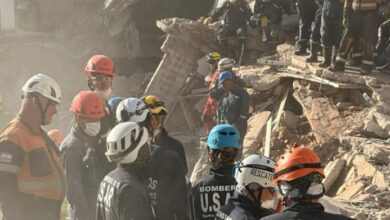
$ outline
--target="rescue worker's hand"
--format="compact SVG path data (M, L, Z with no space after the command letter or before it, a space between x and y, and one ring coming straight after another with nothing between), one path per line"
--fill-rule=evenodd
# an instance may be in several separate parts
M212 23L213 23L213 21L212 17L207 17L207 19L206 17L203 23L203 24L208 25Z

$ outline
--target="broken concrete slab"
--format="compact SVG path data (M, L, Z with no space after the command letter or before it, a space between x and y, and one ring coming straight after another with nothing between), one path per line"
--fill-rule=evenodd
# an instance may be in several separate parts
M387 138L388 135L386 133L375 121L371 120L365 120L364 123L364 131L367 136L377 138Z
M363 153L368 156L372 159L376 160L378 163L382 163L386 165L390 163L390 145L388 144L368 143L363 146Z
M377 112L374 112L373 115L374 118L377 123L385 132L389 137L390 135L390 116Z
M369 163L365 157L361 155L358 155L354 157L353 164L356 169L357 175L358 176L372 178L372 183L381 188L384 188L388 186L388 182L386 181L385 176L381 171L370 163Z
M267 91L280 84L280 76L277 74L265 74L264 71L265 71L270 67L264 67L260 68L254 69L249 68L245 68L240 70L240 76L244 81L249 83L254 89L261 91Z
M361 192L362 192L365 187L366 186L364 181L359 180L357 181L356 181L348 183L343 192L336 196L337 199L343 200L347 201L352 199L353 198Z
M319 201L324 207L327 212L344 215L347 216L352 216L357 214L360 210L354 207L338 201L334 199L327 196L323 196Z
M346 160L342 158L340 158L335 161L329 164L325 167L325 179L323 183L325 188L325 191L328 192L339 177L343 171L346 164Z
M303 103L309 107L305 109L305 115L311 127L313 132L315 132L315 136L318 142L322 142L330 136L333 137L338 137L342 132L344 128L345 122L341 117L336 107L331 104L327 98L315 98L309 102Z
M243 156L244 158L249 155L259 153L260 146L262 145L262 138L261 136L264 131L267 121L271 114L271 112L269 111L263 111L265 112L260 112L253 115L248 121L248 131L245 137L243 144Z

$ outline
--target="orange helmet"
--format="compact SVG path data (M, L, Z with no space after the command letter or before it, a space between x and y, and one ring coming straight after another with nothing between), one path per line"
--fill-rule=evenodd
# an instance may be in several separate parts
M75 115L85 118L92 119L99 119L105 116L104 101L95 94L94 92L90 91L81 91L80 93L75 96L72 102L70 111L71 110Z
M84 70L88 74L94 73L99 74L111 76L115 75L114 74L115 69L113 61L108 57L104 55L93 55L88 61L86 66Z
M48 135L58 147L60 146L64 138L64 136L63 132L57 129L53 129L51 130L47 133Z
M278 158L277 162L276 162L274 178L273 182L276 184L280 181L292 181L302 177L306 176L311 173L318 173L325 177L324 170L321 164L320 158L318 157L312 149L296 145Z

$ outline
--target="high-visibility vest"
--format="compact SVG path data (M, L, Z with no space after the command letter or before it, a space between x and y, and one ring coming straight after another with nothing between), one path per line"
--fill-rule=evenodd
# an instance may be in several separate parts
M42 134L35 134L18 118L14 118L9 124L4 127L0 134L0 142L7 141L11 142L21 147L25 154L21 169L17 173L18 188L21 193L46 199L59 200L63 199L65 194L65 180L63 166L57 151L56 152L48 146ZM39 172L40 165L42 165L42 170L47 170L38 175L35 173Z

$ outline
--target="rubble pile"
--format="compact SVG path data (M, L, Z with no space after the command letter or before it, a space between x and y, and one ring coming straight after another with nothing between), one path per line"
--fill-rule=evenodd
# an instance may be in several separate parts
M322 201L327 209L353 216L357 219L390 219L390 213L390 163L390 77L378 73L368 76L357 75L354 69L349 68L343 73L334 73L320 68L316 65L306 64L303 57L292 56L293 45L283 44L276 47L276 55L269 57L263 57L261 63L272 61L269 65L255 64L239 67L233 70L247 83L252 113L248 123L248 132L244 141L243 156L253 153L268 154L275 158L289 146L295 143L300 143L312 147L320 156L326 168L327 177L324 182L328 196ZM168 35L162 49L165 55L148 86L145 93L161 94L171 110L182 115L187 121L188 136L199 137L204 136L203 129L199 123L202 107L207 91L201 79L207 74L207 64L202 57L208 52L218 48L215 39L215 28L184 19L173 18L159 21L158 26ZM199 152L195 154L193 161L200 158L195 165L190 180L194 182L208 173L207 152L203 137L199 145ZM180 120L170 118L167 122L168 126L177 127ZM187 100L185 108L181 105L176 100ZM257 40L255 34L251 34L250 41ZM259 44L247 44L263 47Z

